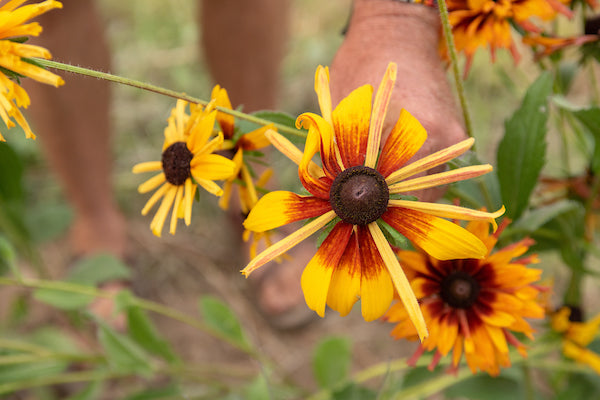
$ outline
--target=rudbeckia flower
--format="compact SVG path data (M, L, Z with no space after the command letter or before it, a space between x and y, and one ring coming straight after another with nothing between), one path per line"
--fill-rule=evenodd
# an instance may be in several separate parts
M463 51L466 57L465 75L468 71L475 51L480 47L489 46L493 61L496 49L501 48L509 49L516 62L520 59L511 35L511 22L526 31L533 32L541 31L529 20L535 17L545 21L553 19L559 12L571 17L572 12L558 0L447 0L449 19L452 29L455 45L458 51Z
M272 131L266 133L274 145L299 166L300 182L311 195L300 195L285 191L274 191L263 196L252 210L244 224L248 230L262 232L296 221L311 219L305 225L259 254L241 271L247 275L331 223L331 230L303 272L301 283L307 305L323 317L327 305L344 316L349 313L354 303L360 298L363 318L368 321L381 317L391 304L395 290L399 293L420 336L427 337L427 331L419 306L407 280L380 226L395 230L436 257L443 259L484 257L487 251L485 245L474 235L457 225L440 217L480 220L493 222L504 210L492 214L454 206L420 202L396 198L398 194L432 187L484 174L492 169L490 165L475 166L414 178L415 175L442 164L466 151L474 142L470 139L409 164L407 163L424 143L427 135L421 124L407 111L403 110L379 154L383 123L396 77L396 64L390 63L373 101L373 86L365 85L353 91L332 110L328 69L320 66L316 71L315 86L322 115L303 113L295 123L308 129L307 139L303 153L282 136ZM322 167L311 161L319 151Z
M190 115L186 111L187 101L179 100L168 119L168 125L164 132L164 141L161 161L144 162L133 166L133 173L156 171L161 172L138 186L138 192L145 193L157 189L141 211L145 216L160 199L163 199L150 225L153 233L160 237L166 219L172 207L170 233L175 234L178 219L183 218L186 225L190 225L193 200L197 184L214 195L221 196L223 191L213 180L226 179L232 175L235 168L234 163L222 156L211 153L220 147L224 138L220 131L216 138L211 138L217 113L212 102L205 109L195 104L190 104Z
M464 352L468 366L474 373L479 369L497 376L500 367L510 367L509 345L515 346L522 355L526 357L526 349L511 332L521 332L531 339L533 330L524 318L543 318L545 309L539 304L539 292L544 289L532 284L539 280L542 270L527 268L526 264L538 261L535 255L519 259L533 242L529 239L525 239L492 253L498 236L505 224L493 235L489 234L488 225L474 220L466 227L486 244L488 252L485 258L441 261L421 252L399 251L398 256L406 272L411 278L411 285L421 304L426 323L430 330L430 336L420 344L409 362L412 366L425 351L435 351L430 369L434 368L440 359L452 351L452 371L457 368ZM402 304L396 303L390 308L385 317L387 321L397 324L390 333L396 338L416 339L416 332L409 320L409 315Z
M8 129L15 127L15 121L23 130L27 138L35 139L35 136L26 120L19 109L20 107L27 108L30 103L30 99L26 92L18 83L19 77L28 77L40 82L57 87L65 83L62 78L28 61L27 58L35 57L47 59L51 58L50 52L44 48L23 43L23 38L29 36L38 36L43 28L36 22L27 23L27 21L52 9L62 7L61 2L48 0L37 4L21 6L27 0L13 0L8 2L0 0L0 14L0 116ZM0 141L5 141L4 137L0 133Z
M234 174L225 181L223 188L223 195L220 199L219 206L226 211L229 207L229 204L235 182L242 182L238 187L238 192L242 214L246 215L258 200L255 184L252 177L251 168L247 165L247 161L244 157L245 152L258 150L271 145L264 133L274 125L268 125L257 129L248 133L236 137L235 132L235 119L232 115L222 112L217 112L217 120L223 133L224 141L220 149L230 151L233 155L232 159L235 164ZM217 85L212 90L211 97L215 102L215 106L232 109L232 106L226 90Z
M581 313L575 313L574 310L568 307L563 307L552 315L551 322L552 329L562 334L563 338L562 345L563 354L567 357L575 360L592 368L596 373L600 374L600 355L586 348L594 339L600 328L600 313L588 321L583 321L581 317Z

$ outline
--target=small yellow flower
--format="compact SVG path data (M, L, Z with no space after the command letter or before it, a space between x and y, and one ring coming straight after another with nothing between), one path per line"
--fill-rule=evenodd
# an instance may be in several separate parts
M310 195L304 196L285 191L274 191L263 196L251 211L244 224L247 229L257 232L264 232L292 222L313 218L310 222L262 252L241 271L246 275L273 259L332 222L332 229L304 270L301 283L308 307L323 317L326 305L344 315L348 314L356 301L360 298L363 318L368 321L381 317L391 304L395 290L399 293L421 338L427 337L427 329L414 294L380 226L384 223L401 233L414 243L440 259L485 257L487 249L479 239L461 227L440 217L493 222L503 211L488 213L453 206L390 198L391 195L433 187L481 175L492 170L490 165L475 166L409 179L417 174L444 163L468 150L474 142L470 139L409 164L407 163L424 143L427 137L424 127L404 109L379 154L383 123L396 77L396 64L390 63L374 100L372 86L366 85L353 91L332 110L328 69L320 66L316 71L315 86L322 114L306 113L299 116L296 123L309 129L303 153L282 136L273 131L267 132L267 136L276 147L299 166L299 175L301 182ZM311 161L318 151L321 157L322 167Z
M600 328L600 314L585 322L581 321L581 316L576 314L568 307L563 307L552 315L551 324L553 330L562 334L563 339L562 344L562 349L565 356L588 366L593 369L596 373L600 374L600 355L586 348L594 339Z
M183 218L187 226L191 221L192 204L197 184L214 195L221 196L223 191L213 180L226 179L233 174L235 167L234 163L226 158L212 153L220 147L224 138L221 132L211 140L216 117L216 111L212 102L205 109L195 104L190 104L190 114L186 114L187 101L179 100L168 119L168 125L164 132L165 137L161 161L139 163L132 168L134 173L162 171L138 187L139 193L145 193L157 189L141 211L144 216L162 197L162 201L150 225L152 232L159 237L169 212L173 207L170 226L170 233L175 234L178 219Z
M222 112L217 112L217 119L224 136L224 142L221 149L229 151L233 154L232 160L235 164L235 170L233 175L224 183L223 194L219 202L219 206L226 211L229 207L229 204L233 190L234 183L241 181L243 183L238 185L238 191L241 211L246 216L258 200L258 197L255 184L252 177L251 170L244 153L250 151L258 150L271 145L265 134L266 131L273 128L273 125L268 125L237 137L235 135L235 119L232 115ZM227 109L233 109L226 90L217 85L212 89L211 99L215 100L215 105Z
M0 117L9 129L15 126L15 121L23 129L27 138L35 139L35 136L19 108L27 108L30 103L30 99L26 92L18 83L18 77L28 77L40 82L57 87L65 83L62 78L28 61L27 58L35 57L47 59L51 58L50 52L42 47L22 43L22 37L37 36L42 32L42 27L36 22L26 22L33 18L55 8L62 8L62 4L57 1L49 0L35 4L20 6L27 0L14 0L6 2L0 0L4 4L0 6ZM0 141L5 141L4 137L0 133Z
M492 254L491 252L504 225L493 235L489 234L487 224L477 221L468 224L467 229L481 239L488 249L488 254L483 259L472 259L440 261L421 252L399 251L398 256L407 273L411 278L411 285L421 305L426 322L430 330L430 336L421 343L409 363L414 364L424 351L436 351L429 369L434 368L442 357L452 352L452 370L456 369L464 353L468 365L474 373L479 369L497 376L500 367L510 367L508 344L515 346L522 355L526 356L525 346L519 342L511 332L520 332L531 338L533 330L524 318L543 318L545 309L538 303L540 287L532 284L541 276L541 270L528 268L524 265L538 260L535 255L515 260L526 252L532 241L526 239L511 245ZM396 338L416 339L416 332L403 305L397 303L390 308L385 317L390 322L397 323L390 334Z

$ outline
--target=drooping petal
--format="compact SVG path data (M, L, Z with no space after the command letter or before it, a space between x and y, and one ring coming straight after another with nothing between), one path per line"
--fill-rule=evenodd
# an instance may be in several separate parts
M152 231L155 236L161 237L162 230L169 211L174 201L177 192L178 186L169 185L167 190L159 207L154 217L151 222L150 227Z
M477 237L458 225L451 222L424 212L397 207L390 207L382 217L383 220L411 241L433 257L442 260L470 258L480 259L486 256L487 248Z
M298 166L302 162L303 153L290 141L282 135L273 130L268 130L265 135L271 143L275 147ZM323 169L311 160L308 166L308 173L312 176L319 178L325 176Z
M329 202L312 196L301 196L291 192L283 191L272 191L263 196L253 208L244 223L244 227L249 230L259 232L267 231L292 222L319 216L331 210L331 206Z
M187 179L185 182L184 212L184 221L187 226L189 226L191 222L192 206L196 188L196 185L193 184L191 179Z
M408 314L416 329L419 336L422 340L428 336L427 329L421 310L410 285L397 259L385 237L376 222L373 222L368 225L369 231L390 275L397 292L404 305L407 310Z
M342 222L338 222L321 245L315 255L310 261L304 270L302 275L301 282L302 288L308 307L316 312L323 318L332 276L338 265L350 237L353 227L349 224Z
M397 65L394 63L389 63L376 94L369 128L368 141L364 165L371 168L375 168L379 151L384 121L387 112L387 108L389 103L396 79L397 71Z
M318 101L323 118L330 124L332 123L332 103L329 85L329 71L328 67L324 67L320 65L317 68L315 75L315 91L317 95Z
M182 202L183 194L184 190L184 186L177 186L176 195L175 194L174 204L171 217L170 226L170 232L173 236L176 232L176 225L177 227L179 209Z
M422 146L427 138L427 134L425 129L417 119L404 109L402 109L398 120L393 128L384 145L378 162L377 169L386 179L390 174L406 164Z
M344 167L338 146L335 141L333 125L320 116L312 113L303 113L297 118L296 127L303 127L308 130L302 161L299 165L302 167L311 160L318 150L320 150L323 169L326 175L333 179Z
M194 177L195 181L204 189L208 192L216 196L222 196L223 192L223 191L220 186L215 183L214 181L195 176Z
M152 207L156 204L159 199L163 197L168 190L174 186L167 182L165 182L160 188L156 190L149 200L146 203L141 212L142 215L146 215Z
M340 153L343 164L345 168L364 164L367 148L367 142L369 139L369 123L371 115L371 107L373 88L369 85L364 85L354 90L337 105L332 114L335 137Z
M492 171L493 167L488 164L483 165L476 165L424 176L408 180L401 181L389 186L390 193L399 193L411 191L415 191L448 184L455 182L474 178Z
M266 249L253 259L241 272L246 276L247 276L259 267L281 255L326 225L335 218L335 212L331 210L305 225L283 239L275 243Z
M224 136L227 139L231 139L234 134L234 129L235 119L233 115L225 113L226 112L219 111L216 116L217 121L220 126ZM212 90L211 95L211 99L215 100L215 106L220 107L231 110L232 106L228 95L226 90L219 85L215 85Z
M474 143L474 138L469 138L457 144L441 150L414 162L392 173L386 178L386 182L390 185L406 178L425 171L442 164L466 152Z

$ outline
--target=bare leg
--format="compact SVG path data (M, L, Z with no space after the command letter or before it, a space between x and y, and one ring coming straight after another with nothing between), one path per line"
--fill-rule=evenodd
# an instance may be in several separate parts
M202 31L202 41L209 69L216 82L227 89L234 106L243 105L246 112L275 108L281 63L285 50L288 35L290 0L202 0L200 23Z
M110 175L112 161L110 147L111 128L109 114L110 92L108 83L94 79L73 75L65 75L66 84L59 89L34 82L27 82L27 89L32 99L32 104L28 110L32 118L32 124L47 157L48 162L57 175L75 212L75 220L72 229L72 242L75 253L82 254L98 251L108 251L118 256L124 256L126 233L124 221L114 201ZM50 50L55 60L107 71L110 64L110 53L104 37L102 22L93 0L63 0L64 9L47 13L38 19L45 30L39 38L32 39L32 43L40 44Z

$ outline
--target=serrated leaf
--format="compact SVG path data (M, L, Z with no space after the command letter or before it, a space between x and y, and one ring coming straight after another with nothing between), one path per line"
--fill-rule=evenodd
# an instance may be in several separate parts
M241 345L247 345L247 341L243 332L240 322L231 309L223 302L211 296L206 296L200 299L200 309L205 323L213 329L228 338Z
M175 362L177 359L168 342L163 339L158 333L151 320L144 311L136 307L129 307L126 311L128 331L129 335L136 343L149 352L157 355L170 362Z
M350 367L351 359L351 347L350 342L347 338L335 337L331 337L323 340L316 347L313 357L313 373L318 384L323 388L331 388L347 379Z
M507 211L506 216L514 220L518 218L528 206L530 196L537 182L539 174L545 162L547 122L548 116L548 98L552 89L552 76L548 73L544 73L530 86L520 107L505 124L505 134L498 146L497 155L497 172L502 198Z
M573 114L587 129L594 137L594 149L592 154L591 167L593 172L597 174L600 173L600 107L592 107L590 108L574 111Z
M143 376L150 376L152 372L150 364L150 360L146 352L138 345L126 336L117 332L104 323L98 321L99 325L98 338L104 350L108 362L111 369L117 372L139 374Z

